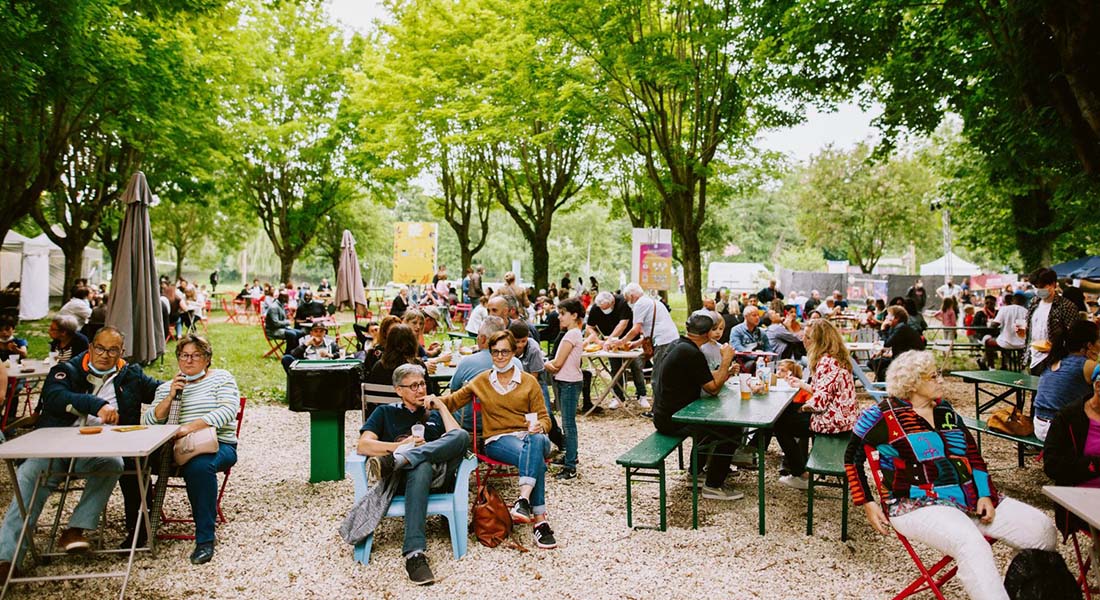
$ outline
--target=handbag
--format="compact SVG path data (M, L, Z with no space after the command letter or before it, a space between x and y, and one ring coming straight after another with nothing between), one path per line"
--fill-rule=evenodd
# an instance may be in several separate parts
M655 328L656 318L656 300L653 300L654 303L653 318L651 326L651 330L649 336L643 337L641 346L644 359L652 359L655 353L655 350L653 342L653 336Z
M1024 415L1017 407L1005 407L997 410L992 413L988 421L988 425L989 429L1009 434L1020 437L1025 437L1033 435L1034 431L1032 420Z
M479 487L475 500L472 513L472 524L475 536L481 544L491 548L497 546L510 537L512 530L512 519L507 507L496 490L486 482Z
M176 465L182 466L197 455L217 453L219 447L216 430L212 427L204 427L185 436L175 441L173 448L173 456Z

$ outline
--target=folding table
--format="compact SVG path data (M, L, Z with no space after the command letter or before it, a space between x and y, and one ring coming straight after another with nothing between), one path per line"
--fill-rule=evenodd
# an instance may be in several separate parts
M607 396L612 392L615 386L621 383L632 361L642 356L642 350L618 351L601 350L596 352L582 352L582 358L588 360L591 367L595 370L595 374L606 373L611 376L610 384L603 390L597 399L592 403L592 407L584 414L587 416L594 411L596 407L602 405ZM613 358L622 360L620 367L617 371L612 372L608 360Z

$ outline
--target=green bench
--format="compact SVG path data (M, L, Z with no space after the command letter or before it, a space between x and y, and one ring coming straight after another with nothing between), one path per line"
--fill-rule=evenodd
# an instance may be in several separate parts
M673 450L677 450L680 470L684 469L682 444L686 437L665 435L655 431L650 435L618 458L616 462L625 468L626 476L626 510L628 527L633 528L632 497L632 484L635 480L659 484L660 524L656 529L666 531L666 500L665 459ZM639 526L638 529L655 529L651 526Z
M809 474L807 494L807 535L813 535L813 516L815 492L816 486L841 489L842 510L841 541L847 541L848 501L848 485L844 465L844 456L851 436L816 435L805 468Z
M981 420L963 416L962 418L965 425L968 429L977 432L977 443L981 451L981 435L986 434L1011 441L1017 443L1018 464L1021 469L1024 465L1024 450L1025 446L1035 447L1041 450L1044 446L1044 442L1038 439L1034 434L1027 436L1019 436L990 428L987 422Z

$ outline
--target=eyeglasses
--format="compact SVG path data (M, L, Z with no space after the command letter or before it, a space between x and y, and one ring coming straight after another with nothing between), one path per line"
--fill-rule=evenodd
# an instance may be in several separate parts
M944 381L943 375L939 372L935 372L933 373L929 373L922 375L922 379L933 381L942 382Z
M414 391L426 389L426 382L421 381L406 385L402 384L396 387L406 388L410 389Z
M101 355L105 354L112 358L118 358L121 354L124 349L116 347L107 348L102 346L98 344L92 344L92 351L96 353Z
M515 353L510 349L491 349L490 351L492 356L505 356Z
M204 359L207 355L204 353L200 352L198 353L182 353L177 356L178 360L182 362L197 361Z

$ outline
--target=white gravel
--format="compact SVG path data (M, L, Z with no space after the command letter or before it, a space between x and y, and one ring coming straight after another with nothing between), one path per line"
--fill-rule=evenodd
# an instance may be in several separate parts
M849 542L840 542L840 510L837 500L817 499L814 537L805 536L806 494L777 483L778 447L773 442L768 459L766 537L757 536L756 473L743 472L727 480L746 497L733 503L701 500L701 529L691 530L690 488L677 472L674 453L669 459L669 531L632 531L626 528L624 474L614 459L653 430L649 422L622 412L580 420L580 476L571 482L548 482L548 506L560 548L549 551L534 549L529 527L520 529L517 537L531 552L484 547L471 538L467 557L454 561L446 526L440 517L430 517L427 529L431 566L441 581L426 589L408 583L400 556L403 520L386 518L379 531L369 567L357 564L336 531L353 498L349 480L309 485L308 415L289 412L284 406L249 406L241 437L240 461L234 469L223 506L230 522L218 528L217 554L211 565L190 566L191 542L163 541L156 557L145 555L136 560L129 598L565 598L588 599L611 598L890 598L917 573L897 540L878 536L868 527L860 508L850 510ZM1036 462L1017 470L1014 447L987 438L984 453L1003 492L1051 511L1039 489L1047 480ZM118 580L20 585L13 589L12 598L91 598L118 595ZM636 486L636 522L656 523L656 486ZM113 566L116 559L95 560L76 558L36 570L36 574ZM107 541L114 546L121 535L121 495L116 493L110 507ZM949 383L956 406L970 415L972 387ZM358 430L358 412L347 413L347 446L351 449ZM11 486L6 475L0 485L0 501L10 502ZM997 543L998 561L1005 567L1011 550ZM175 490L173 505L187 512L184 492ZM514 498L514 488L507 483L501 492L507 503ZM950 597L961 597L961 589L953 584L944 591ZM1064 554L1073 569L1070 551Z

